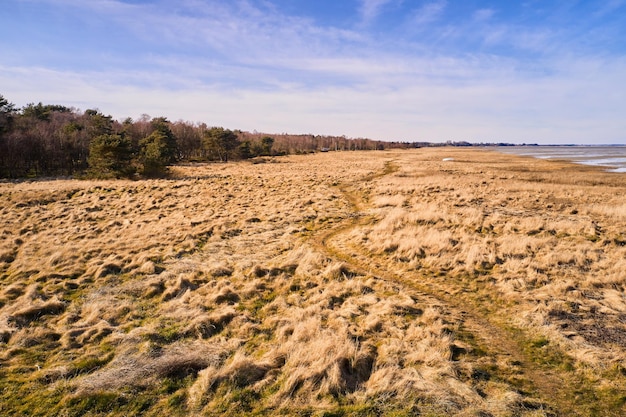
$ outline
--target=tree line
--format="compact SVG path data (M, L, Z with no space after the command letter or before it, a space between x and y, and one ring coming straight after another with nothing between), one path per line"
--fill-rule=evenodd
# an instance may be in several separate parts
M294 135L284 133L271 135L255 132L246 132L184 121L171 122L165 117L151 117L145 114L135 121L131 118L118 121L94 108L83 111L61 105L39 104L30 103L19 109L0 94L0 178L19 178L44 176L73 175L101 178L130 178L138 175L149 177L166 175L168 166L177 163L239 160L259 157L325 151L369 150L382 149L391 144L367 139L349 139L344 136Z

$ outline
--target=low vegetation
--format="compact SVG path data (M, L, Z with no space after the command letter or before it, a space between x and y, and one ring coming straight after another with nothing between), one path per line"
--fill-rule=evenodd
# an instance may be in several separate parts
M120 180L39 180L0 184L0 414L41 416L168 415L448 416L616 416L626 414L626 310L624 294L626 207L624 176L556 162L537 161L478 150L440 148L409 151L339 152L266 158L263 164L244 162L170 167L170 179Z

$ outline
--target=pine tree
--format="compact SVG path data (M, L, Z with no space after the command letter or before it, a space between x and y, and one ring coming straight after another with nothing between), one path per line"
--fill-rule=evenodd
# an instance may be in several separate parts
M96 178L116 178L129 177L133 175L135 171L132 161L133 156L131 144L129 140L119 135L107 134L95 137L90 143L88 160L89 168L88 172L89 176Z
M164 176L167 172L167 165L172 161L171 149L168 143L168 137L161 132L156 130L145 138L140 141L140 162L142 163L143 167L142 173L147 176L154 177Z

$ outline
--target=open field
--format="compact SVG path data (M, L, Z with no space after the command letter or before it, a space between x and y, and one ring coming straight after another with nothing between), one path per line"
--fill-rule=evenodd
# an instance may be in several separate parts
M408 151L336 152L227 164L174 167L172 179L137 181L46 181L0 183L0 415L123 416L200 415L406 416L626 416L626 174L605 173L595 168L517 157L477 149L434 148Z

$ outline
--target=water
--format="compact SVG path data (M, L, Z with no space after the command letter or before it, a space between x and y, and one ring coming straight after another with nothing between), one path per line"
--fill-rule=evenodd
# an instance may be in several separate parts
M512 147L496 147L499 152L525 156L530 156L542 159L551 159L568 160L580 164L606 167L606 171L613 172L626 172L626 146L516 146Z

